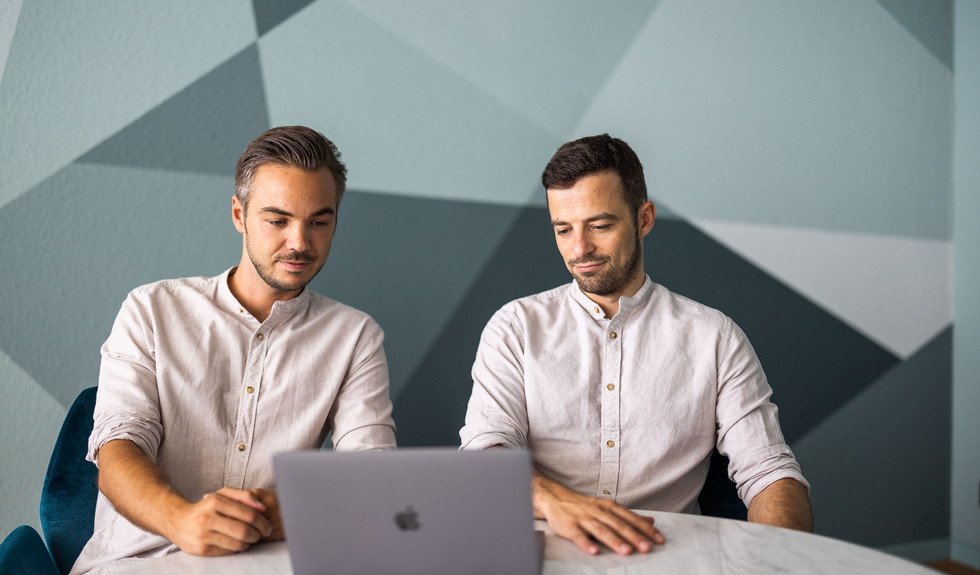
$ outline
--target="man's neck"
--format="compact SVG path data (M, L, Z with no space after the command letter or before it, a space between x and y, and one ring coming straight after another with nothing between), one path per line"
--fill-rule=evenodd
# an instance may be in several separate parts
M269 316L275 302L292 299L301 293L303 289L287 292L279 291L266 284L250 264L252 262L243 262L228 276L228 286L232 294L247 311L260 322L264 322Z

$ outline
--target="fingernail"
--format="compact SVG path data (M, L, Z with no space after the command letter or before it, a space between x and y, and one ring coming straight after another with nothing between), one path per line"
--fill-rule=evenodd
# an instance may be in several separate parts
M644 553L649 552L651 549L651 543L648 541L644 540L639 542L637 547L639 551L643 552Z
M588 547L588 553L592 555L595 555L599 553L599 549L598 546L592 545Z
M618 548L620 553L625 555L630 553L632 549L629 545L624 543L625 544L621 544Z

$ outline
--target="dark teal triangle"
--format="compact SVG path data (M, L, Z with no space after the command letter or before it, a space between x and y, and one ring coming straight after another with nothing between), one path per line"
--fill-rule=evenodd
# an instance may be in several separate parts
M662 219L646 242L645 268L651 277L671 290L723 311L737 322L749 336L775 391L773 398L778 405L783 430L788 442L805 434L900 360L799 294L684 221ZM470 372L482 329L493 313L507 301L551 288L571 280L552 241L546 208L528 207L521 213L448 323L394 403L400 445L456 445L472 384Z
M141 117L79 159L83 162L210 174L231 175L241 152L250 141L270 126L257 47L253 44Z
M258 34L260 37L316 0L253 0L253 8L255 15Z
M890 14L949 70L953 70L953 0L877 0L880 5Z

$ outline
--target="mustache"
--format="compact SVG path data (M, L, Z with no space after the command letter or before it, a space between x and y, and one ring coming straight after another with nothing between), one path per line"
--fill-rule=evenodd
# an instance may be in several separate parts
M275 256L274 261L295 262L311 262L316 259L314 254L309 251L298 251L294 250L289 252Z
M568 265L571 266L589 263L599 263L611 261L610 257L602 257L594 255L588 255L580 258L569 260L567 262Z

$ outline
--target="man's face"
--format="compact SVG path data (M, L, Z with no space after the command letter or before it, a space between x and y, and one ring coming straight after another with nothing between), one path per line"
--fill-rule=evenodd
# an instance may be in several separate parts
M307 285L321 269L328 257L336 224L337 210L337 198L336 183L328 170L308 172L298 168L267 164L258 168L254 176L246 214L235 197L233 214L236 227L243 234L245 249L257 275L270 287L279 292L297 292Z
M548 205L558 248L569 270L583 292L603 296L632 295L642 282L642 239L653 225L652 203L645 205L641 212L641 220L637 221L626 203L620 177L612 171L584 176L568 189L547 189ZM650 210L648 223L645 211L648 205Z

